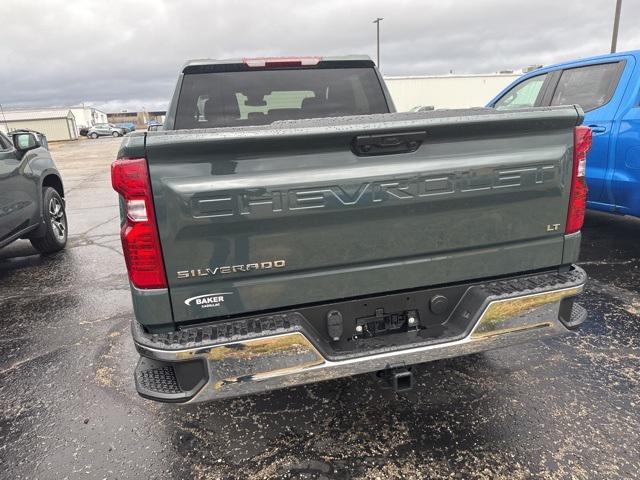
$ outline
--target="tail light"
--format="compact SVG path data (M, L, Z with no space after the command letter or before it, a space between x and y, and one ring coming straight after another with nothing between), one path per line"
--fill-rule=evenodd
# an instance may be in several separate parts
M586 173L586 157L592 143L592 133L590 128L585 126L577 126L574 131L574 149L571 187L568 212L565 233L569 234L577 232L582 228L586 209L587 195L587 186L585 177Z
M268 57L244 58L243 61L249 68L272 68L295 67L304 67L317 66L322 59L322 57L314 56L305 56L301 57Z
M121 230L121 237L124 255L131 283L136 287L142 289L166 288L167 284L154 211L149 174L145 158L119 158L111 166L112 187L121 195L125 206L126 218Z

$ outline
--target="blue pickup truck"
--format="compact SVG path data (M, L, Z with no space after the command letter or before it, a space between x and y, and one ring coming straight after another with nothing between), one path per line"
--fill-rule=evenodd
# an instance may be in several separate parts
M592 209L640 217L640 50L595 57L544 67L523 75L498 94L488 105L500 110L515 109L536 106L579 104L585 111L584 124L592 128L593 144L587 159L588 207Z

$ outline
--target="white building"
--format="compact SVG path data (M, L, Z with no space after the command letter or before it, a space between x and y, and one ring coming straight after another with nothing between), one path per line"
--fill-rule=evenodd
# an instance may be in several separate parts
M77 128L86 127L91 127L97 124L104 123L108 123L107 114L95 108L82 105L83 106L78 106L70 107L71 112L74 114L76 121Z
M417 106L432 106L436 108L455 108L482 107L491 99L520 75L515 73L501 74L494 74L453 75L431 76L393 76L384 78L392 98L398 111L408 111Z
M3 114L0 114L0 129L8 133L15 130L22 129L28 129L37 131L43 133L49 141L77 140L78 136L78 132L74 115L69 108L53 108L38 110L31 109L15 110L3 110Z

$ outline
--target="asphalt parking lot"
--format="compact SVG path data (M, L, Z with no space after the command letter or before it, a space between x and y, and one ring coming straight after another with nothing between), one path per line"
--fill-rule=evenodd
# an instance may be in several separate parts
M121 140L111 138L55 145L51 148L65 181L70 233L68 249L51 257L39 257L26 240L0 250L0 477L10 479L92 479L355 478L640 478L640 220L589 213L584 231L582 265L590 275L590 283L580 301L589 311L588 321L577 334L533 344L418 366L416 390L403 396L381 389L371 376L360 376L223 402L178 407L146 401L136 395L132 375L137 356L128 333L132 312L126 274L120 249L117 198L110 188L109 169Z

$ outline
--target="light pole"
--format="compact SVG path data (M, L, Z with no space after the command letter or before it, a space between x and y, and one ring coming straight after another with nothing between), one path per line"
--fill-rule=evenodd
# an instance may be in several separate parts
M613 30L611 46L611 53L615 53L616 51L620 16L622 0L617 0L615 14Z
M377 19L372 22L373 23L377 24L377 66L379 70L380 68L380 22L384 19L379 17Z

